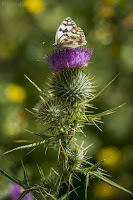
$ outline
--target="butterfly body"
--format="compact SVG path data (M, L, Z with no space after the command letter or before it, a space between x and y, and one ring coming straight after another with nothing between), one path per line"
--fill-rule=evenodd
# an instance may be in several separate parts
M74 21L69 17L65 18L64 20L61 24L57 30L55 37L55 44L52 45L54 46L58 46L56 47L62 48L71 49L76 48L81 46L86 45L87 42L86 41L85 36L83 30L79 27L77 27Z

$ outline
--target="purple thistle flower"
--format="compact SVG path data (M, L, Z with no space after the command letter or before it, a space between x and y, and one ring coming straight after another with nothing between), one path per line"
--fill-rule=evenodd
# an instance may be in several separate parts
M14 182L11 186L10 191L10 195L11 199L16 200L19 198L22 193L24 189L19 185L15 183ZM32 193L29 193L21 200L32 200L33 199L32 196L33 198Z
M93 50L91 49L78 48L74 49L69 49L57 50L53 51L50 55L47 55L47 62L51 71L56 72L61 71L65 69L68 69L78 67L84 66L84 65L88 64L90 59L93 52Z

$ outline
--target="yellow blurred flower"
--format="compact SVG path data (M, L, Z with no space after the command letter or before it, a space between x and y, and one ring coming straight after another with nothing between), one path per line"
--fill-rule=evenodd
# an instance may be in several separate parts
M5 91L6 95L8 98L9 99L14 102L19 103L19 102L23 102L26 97L26 92L24 88L24 87L14 84L9 84L6 89Z
M114 9L112 6L104 5L105 6L101 6L99 10L99 15L104 18L112 18L114 15L115 14Z
M107 5L115 5L117 2L117 0L103 0L103 2Z
M97 157L97 161L99 161L105 159L106 159L103 164L105 166L109 168L111 167L112 168L117 168L117 165L120 163L121 159L121 152L115 147L106 147L104 148L103 148L98 152Z
M113 197L117 192L117 190L113 187L112 187L107 184L103 182L99 182L95 184L93 192L94 192L94 196L97 198L106 199L110 197Z
M45 10L45 3L41 0L24 0L24 4L26 8L29 12L34 13L36 14L41 12Z

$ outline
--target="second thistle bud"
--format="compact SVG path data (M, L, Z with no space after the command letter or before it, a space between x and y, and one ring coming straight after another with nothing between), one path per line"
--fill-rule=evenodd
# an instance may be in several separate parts
M36 108L33 108L35 116L39 119L45 123L43 124L48 123L52 123L54 126L54 123L58 122L61 118L63 112L62 109L60 102L55 98L56 99L49 99L49 98L46 100L42 100L38 103L37 104L35 107Z

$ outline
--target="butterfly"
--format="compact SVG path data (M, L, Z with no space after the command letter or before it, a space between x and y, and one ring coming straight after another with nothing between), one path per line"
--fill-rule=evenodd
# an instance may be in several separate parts
M87 41L86 42L85 36L83 30L79 27L77 27L74 21L69 17L66 18L62 21L64 22L62 22L57 30L55 37L55 44L54 42L53 46L56 46L62 49L62 48L71 49L76 48L81 46L86 45Z

